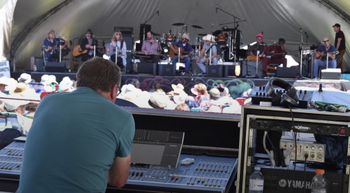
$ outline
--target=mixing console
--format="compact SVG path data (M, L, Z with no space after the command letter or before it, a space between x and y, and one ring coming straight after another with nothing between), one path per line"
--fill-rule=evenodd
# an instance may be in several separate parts
M129 189L140 189L166 191L189 192L228 192L236 173L237 159L220 157L187 155L182 154L180 157L179 162L176 168L168 166L138 165L131 165L128 179L125 187ZM15 141L0 151L0 184L6 183L6 179L10 181L18 180L20 174L24 148L24 141ZM194 159L193 163L189 165L181 165L181 160L186 158ZM13 187L13 189L2 189L0 185L0 191L15 191L17 187ZM113 187L108 187L108 192L118 189Z

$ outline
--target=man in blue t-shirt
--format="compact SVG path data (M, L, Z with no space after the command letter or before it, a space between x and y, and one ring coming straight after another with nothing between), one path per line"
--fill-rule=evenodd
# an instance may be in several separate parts
M65 48L67 44L68 43L64 40L60 38L55 37L55 32L54 30L50 30L48 34L48 36L43 42L43 46L45 65L47 61L48 62L59 61L59 50L56 50L60 47L58 46L61 45L61 48Z
M180 62L184 62L185 64L185 72L189 72L190 70L191 61L191 57L193 53L193 51L192 46L187 42L191 39L190 38L188 33L184 33L181 38L181 41L177 42L174 42L171 46L170 44L170 49L173 51L174 55L174 57L172 57L172 64L174 65L179 62L179 56L178 58L179 51L178 53L178 48L183 49L182 54L180 51Z
M328 68L336 68L336 66L337 64L335 59L336 55L336 48L330 44L328 36L323 39L323 44L318 47L314 50L314 55L315 59L313 65L313 77L316 78L318 77L318 70L320 66L326 67L327 65L327 56L328 58Z
M121 72L118 66L110 61L100 58L94 58L83 63L77 74L77 88L74 92L56 93L45 96L37 108L31 129L28 135L25 147L19 187L17 193L29 192L27 193L54 193L105 192L108 183L113 186L122 187L126 183L129 173L131 147L135 129L133 116L128 112L114 104L119 88Z

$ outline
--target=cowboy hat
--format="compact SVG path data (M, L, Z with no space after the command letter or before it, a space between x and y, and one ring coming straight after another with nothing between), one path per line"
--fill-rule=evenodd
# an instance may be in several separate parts
M215 41L215 37L213 35L209 34L207 34L207 35L203 37L203 41L210 41L214 43Z
M184 38L188 40L189 42L190 38L188 33L184 33L182 36L182 38Z

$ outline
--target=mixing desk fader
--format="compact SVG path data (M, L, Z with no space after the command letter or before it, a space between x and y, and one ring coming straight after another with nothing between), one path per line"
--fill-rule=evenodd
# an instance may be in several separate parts
M141 164L142 165L130 165L129 176L125 188L129 189L146 190L166 192L204 192L221 193L228 192L237 173L237 159L220 157L188 155L181 154L177 168L172 167ZM0 151L0 191L15 192L18 186L24 151L24 147L25 141L15 141ZM189 165L181 165L181 160L187 159L185 158L193 159L193 163ZM116 192L121 189L108 186L107 188L107 192Z

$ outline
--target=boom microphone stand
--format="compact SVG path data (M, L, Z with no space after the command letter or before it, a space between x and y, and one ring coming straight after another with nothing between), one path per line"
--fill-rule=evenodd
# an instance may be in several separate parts
M143 25L146 25L148 21L150 21L157 13L159 17L159 9L157 9L157 11L152 15L151 16L151 17L144 22ZM145 38L145 29L143 26L143 35L142 39L144 42Z

